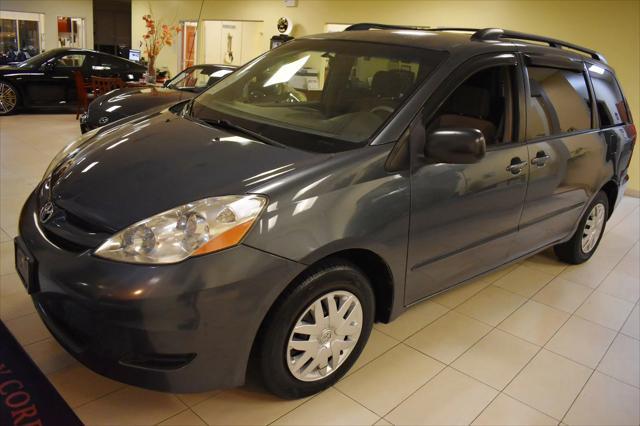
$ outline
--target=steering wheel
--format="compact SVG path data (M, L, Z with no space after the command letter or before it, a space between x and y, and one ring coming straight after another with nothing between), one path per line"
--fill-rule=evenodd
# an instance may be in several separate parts
M248 99L253 102L265 99L268 95L263 91L255 89L251 90L250 90L248 95Z
M393 113L394 109L392 107L385 105L379 105L369 110L369 112L379 115L381 115L380 112L386 112L385 117L392 113Z

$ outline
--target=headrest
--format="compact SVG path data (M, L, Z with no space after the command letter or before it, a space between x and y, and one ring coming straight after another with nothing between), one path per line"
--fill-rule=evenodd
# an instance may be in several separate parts
M490 94L489 90L483 88L472 86L460 86L449 99L445 108L445 112L480 118L488 118L490 111Z
M413 84L414 78L414 73L407 70L391 70L389 71L379 71L374 74L371 85L371 90L377 97L386 98L400 98L407 94Z

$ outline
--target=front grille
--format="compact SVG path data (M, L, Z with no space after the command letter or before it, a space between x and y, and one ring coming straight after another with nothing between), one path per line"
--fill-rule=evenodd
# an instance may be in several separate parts
M114 232L112 229L94 224L89 222L78 216L68 211L61 209L64 213L64 215L67 221L68 222L75 227L85 231L89 233L96 234L105 233L110 234Z
M76 253L80 253L84 251L93 248L88 246L79 244L62 237L52 232L44 226L43 228L44 234L49 241L58 247L64 250Z

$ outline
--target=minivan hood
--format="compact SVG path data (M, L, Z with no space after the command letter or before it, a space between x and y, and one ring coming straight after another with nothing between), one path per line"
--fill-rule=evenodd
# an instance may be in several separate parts
M66 164L61 165L53 177L51 196L56 205L84 221L108 230L115 231L160 212L206 197L249 193L258 186L323 159L324 155L271 145L199 123L165 110L98 133Z

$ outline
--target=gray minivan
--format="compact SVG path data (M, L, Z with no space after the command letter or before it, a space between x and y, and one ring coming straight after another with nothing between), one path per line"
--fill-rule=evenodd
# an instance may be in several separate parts
M561 260L573 264L588 261L598 246L606 221L623 195L636 132L614 72L598 52L553 39L497 29L472 30L430 29L359 24L343 32L298 38L260 56L192 100L152 110L90 132L61 151L23 207L16 246L16 266L45 324L68 351L93 370L124 382L164 391L193 392L243 384L250 361L257 367L267 388L281 397L303 397L331 386L349 370L365 346L374 321L389 322L418 301L552 246Z

